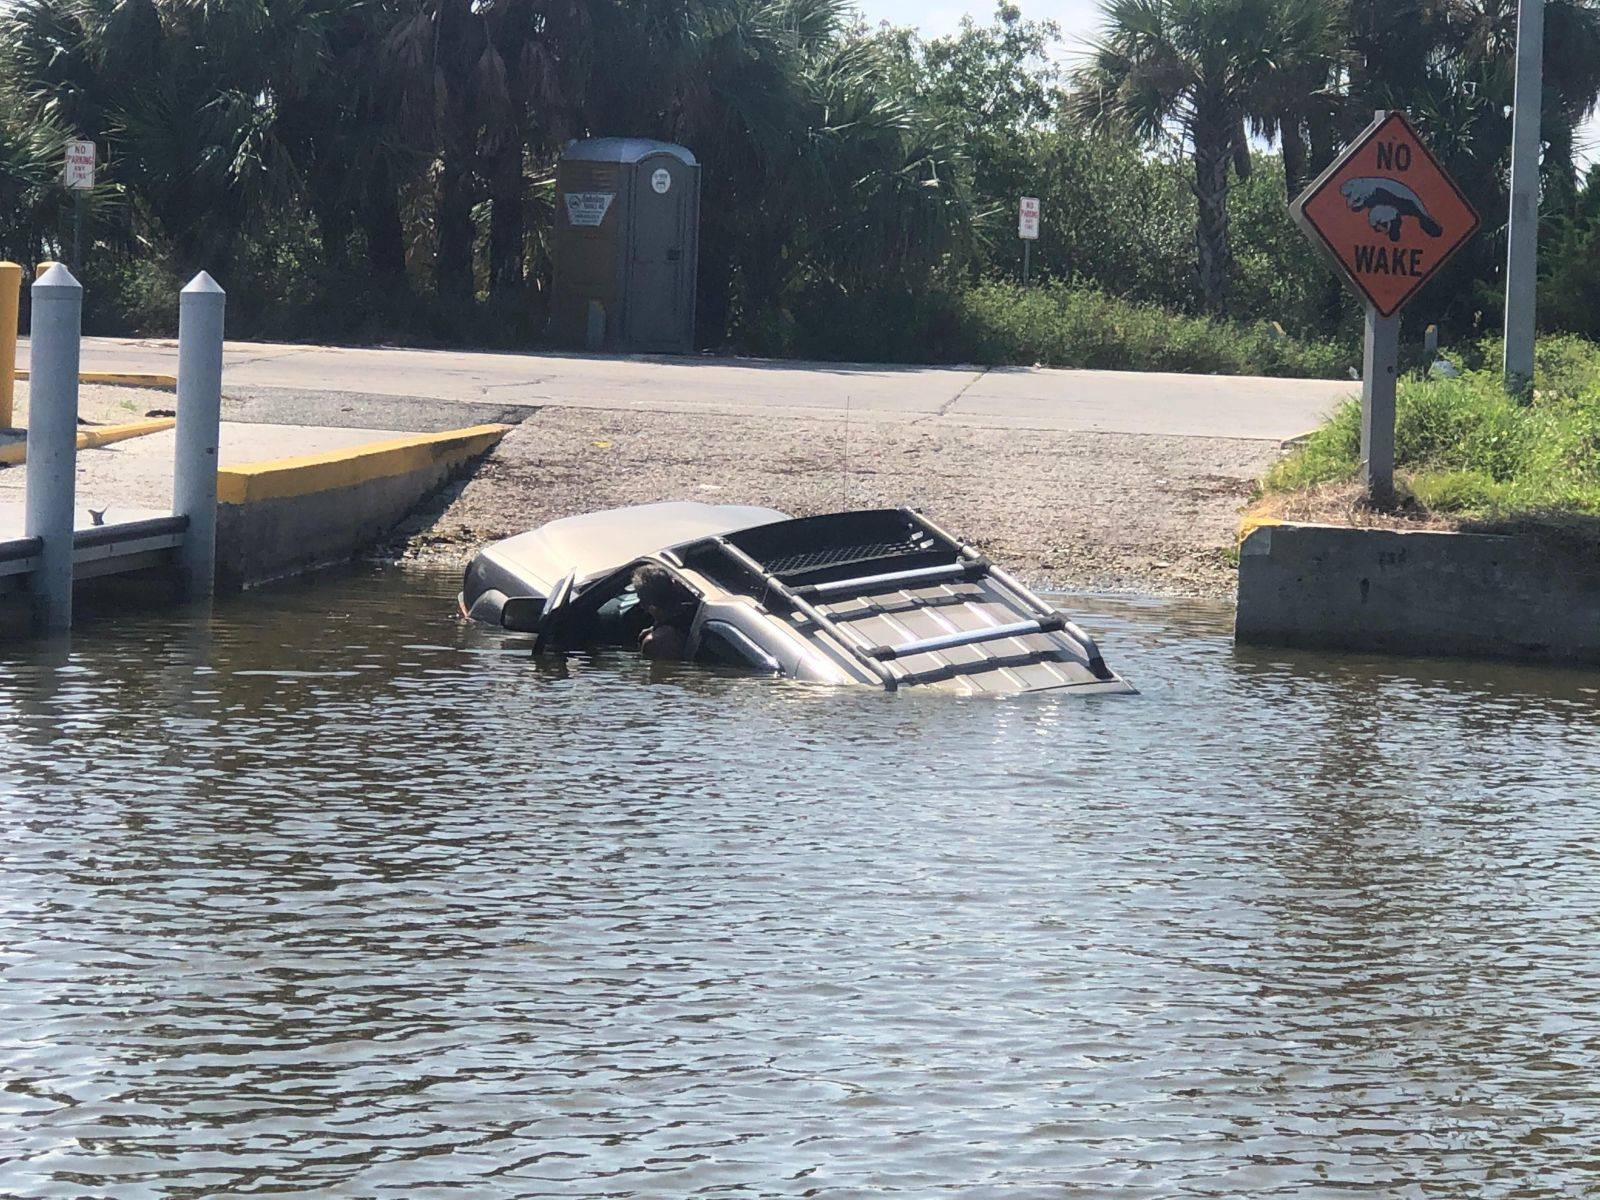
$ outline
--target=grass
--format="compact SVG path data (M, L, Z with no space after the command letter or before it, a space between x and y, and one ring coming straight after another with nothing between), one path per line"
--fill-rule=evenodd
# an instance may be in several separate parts
M1291 337L1269 321L1236 321L1181 314L1155 305L1135 303L1082 285L1049 282L1026 288L999 280L976 284L958 279L916 293L896 286L854 295L820 285L802 293L791 307L768 314L745 339L742 350L776 356L864 362L939 362L1248 375L1343 378L1361 361L1356 341L1310 341Z
M1537 350L1533 402L1524 405L1503 393L1496 348L1488 345L1477 348L1480 367L1454 379L1405 378L1397 396L1396 457L1404 519L1485 522L1600 514L1600 346L1570 335L1541 340ZM1335 507L1344 503L1359 463L1360 405L1354 400L1341 407L1325 425L1268 472L1263 484L1268 505L1304 509L1319 496Z
M1051 283L1025 289L1012 284L988 283L965 290L956 298L957 326L965 360L991 364L1039 364L1044 366L1224 374L1343 378L1359 360L1358 349L1348 344L1295 340L1267 321L1239 322L1177 314L1159 307L1131 302L1083 287Z

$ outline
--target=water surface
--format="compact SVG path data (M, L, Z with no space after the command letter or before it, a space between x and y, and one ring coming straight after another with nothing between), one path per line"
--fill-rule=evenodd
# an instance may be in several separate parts
M0 805L0 1194L17 1197L430 1196L1569 1196L1600 1191L1599 675L1459 664L1234 652L1225 608L1104 600L1069 602L1142 697L985 699L814 688L607 657L550 664L451 619L454 576L375 570L222 603L208 623L141 616L89 624L67 646L9 649L0 663Z

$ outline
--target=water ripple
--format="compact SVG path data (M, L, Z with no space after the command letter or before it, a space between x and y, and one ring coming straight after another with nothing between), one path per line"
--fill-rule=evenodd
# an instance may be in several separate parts
M209 622L122 620L0 662L0 712L10 751L0 769L0 1191L9 1196L864 1196L1061 1197L1567 1196L1600 1190L1600 925L1595 924L1600 695L1589 673L1233 651L1224 609L1111 600L1073 602L1143 697L995 703L814 688L648 665L617 654L547 664L450 620L449 577L380 571L223 604Z

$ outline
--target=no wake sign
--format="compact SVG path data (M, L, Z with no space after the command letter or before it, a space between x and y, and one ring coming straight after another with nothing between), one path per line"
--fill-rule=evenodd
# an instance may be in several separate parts
M1334 262L1349 284L1384 317L1392 316L1477 230L1480 218L1401 113L1392 112L1372 124L1290 207L1295 220Z

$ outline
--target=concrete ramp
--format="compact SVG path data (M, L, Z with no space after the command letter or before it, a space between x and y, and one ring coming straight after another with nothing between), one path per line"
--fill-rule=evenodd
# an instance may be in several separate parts
M218 472L218 583L223 587L242 588L347 560L384 538L418 503L495 446L510 426L483 425L438 433L403 436L332 451L227 467Z

